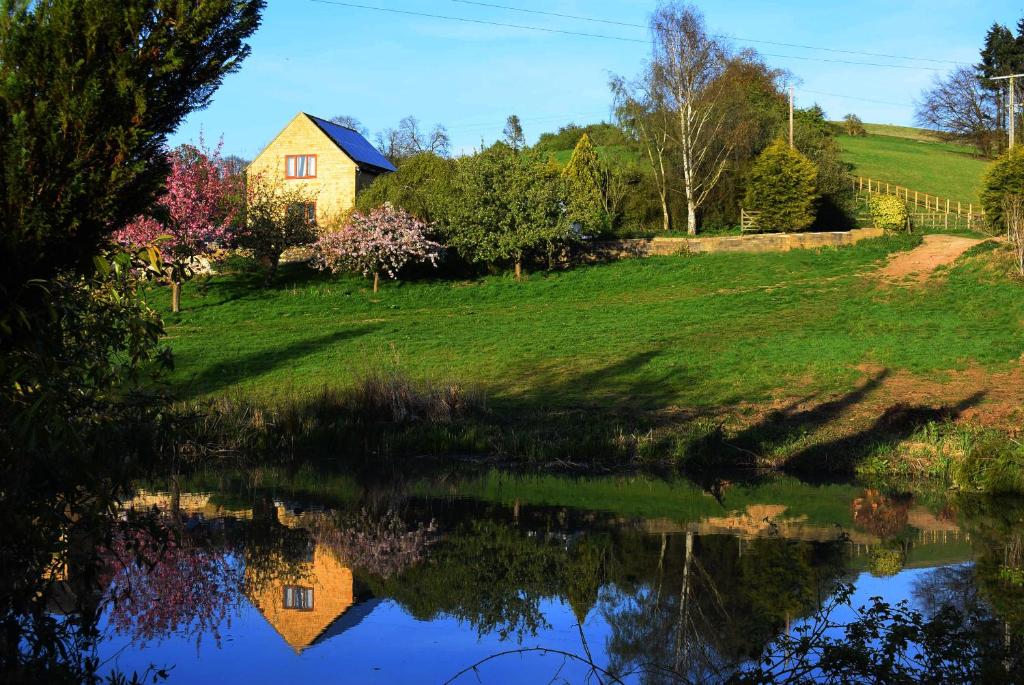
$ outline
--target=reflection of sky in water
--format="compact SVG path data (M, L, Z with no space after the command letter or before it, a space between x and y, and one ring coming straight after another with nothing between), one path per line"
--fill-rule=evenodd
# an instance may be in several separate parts
M474 627L447 617L419 622L392 600L381 601L355 626L297 654L248 601L228 626L222 626L222 642L219 648L208 635L197 650L194 640L174 637L137 650L122 636L116 635L101 648L104 659L123 649L115 664L126 672L143 670L150 664L174 664L170 683L327 683L441 683L476 661L505 650L538 646L578 653L582 650L575 617L569 604L557 600L544 600L540 606L551 628L539 630L536 637L526 638L520 646L513 640L502 641L493 633L479 638ZM563 663L563 656L532 654L504 656L482 665L478 672L483 684L548 682ZM906 598L914 605L913 584L934 569L910 569L888 578L877 578L865 572L858 575L852 606L866 606L872 597L881 596L893 604ZM610 630L597 605L588 615L584 631L598 665L607 665L605 646ZM568 661L559 674L571 683L585 682L586 667ZM841 606L832 616L841 623L851 616L851 610ZM458 682L477 683L474 673L466 673Z
M124 637L116 635L102 646L103 659L126 647L115 663L125 672L144 670L150 663L175 665L169 683L298 683L441 683L472 663L495 653L520 646L514 640L502 641L492 634L479 639L473 627L445 617L428 622L415 620L393 601L382 601L354 628L296 654L253 606L247 603L229 627L222 627L222 643L219 649L207 635L197 653L195 641L173 637L140 650L133 649ZM561 655L509 655L480 666L479 673L484 683L513 683L548 682L563 662ZM523 641L522 647L542 646L577 653L582 651L576 621L570 606L558 600L546 600L540 605L551 628ZM596 609L587 618L585 630L595 655L601 655L609 630ZM571 682L582 682L585 668L568 662L561 673ZM476 677L470 672L457 682L476 683Z

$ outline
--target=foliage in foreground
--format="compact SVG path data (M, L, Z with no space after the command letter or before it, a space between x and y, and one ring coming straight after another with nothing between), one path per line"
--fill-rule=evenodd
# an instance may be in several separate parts
M206 105L226 74L233 72L250 51L244 41L259 27L262 0L140 1L68 0L6 2L0 16L0 174L0 248L6 260L0 279L0 444L2 594L0 598L0 674L14 682L96 682L102 679L87 651L96 638L94 610L56 617L46 602L61 569L74 556L85 556L69 588L86 598L98 561L82 550L80 540L104 540L129 479L143 470L161 431L159 405L132 391L132 383L159 355L160 317L139 297L140 285L133 274L151 274L163 266L152 252L141 262L103 254L114 230L152 207L167 175L166 140L186 115Z

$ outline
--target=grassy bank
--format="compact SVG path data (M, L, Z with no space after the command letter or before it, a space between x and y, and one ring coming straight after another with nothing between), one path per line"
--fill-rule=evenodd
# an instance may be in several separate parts
M429 455L452 455L555 468L667 468L695 472L725 468L787 468L808 473L906 470L900 447L928 425L946 425L985 403L987 393L967 383L1011 373L1024 346L1024 305L1019 284L1005 277L1000 250L983 245L923 285L895 285L873 273L893 252L912 248L918 239L901 235L840 249L757 255L714 255L633 260L551 274L534 274L523 284L499 275L478 280L389 283L375 296L361 279L326 277L292 265L275 287L263 291L247 273L226 273L186 287L182 314L167 316L177 367L170 381L187 415L182 430L195 454L259 453L288 460L312 456L380 461ZM930 468L911 469L917 477Z

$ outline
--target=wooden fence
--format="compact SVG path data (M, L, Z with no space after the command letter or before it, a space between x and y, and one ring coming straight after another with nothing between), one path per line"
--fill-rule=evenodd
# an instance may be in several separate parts
M910 217L912 222L916 221L918 226L926 224L935 229L941 224L945 229L953 228L984 229L985 215L983 208L974 209L973 203L964 204L960 202L867 177L858 176L853 179L854 190L860 193L892 195L903 199L909 207L916 208L923 211L914 212L911 208Z

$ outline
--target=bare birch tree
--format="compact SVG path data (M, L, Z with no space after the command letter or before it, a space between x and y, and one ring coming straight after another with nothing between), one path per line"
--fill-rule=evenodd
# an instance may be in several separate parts
M651 167L656 184L662 211L662 227L666 232L672 227L668 199L671 165L669 157L670 136L674 121L664 102L658 99L660 93L654 86L653 72L649 70L636 81L628 82L620 77L613 77L610 84L614 99L616 115L620 125L639 143Z
M676 117L676 127L672 134L680 159L687 210L687 232L692 235L697 232L697 212L720 178L726 166L732 145L727 129L727 119L719 79L727 63L727 48L707 32L703 16L696 7L688 4L673 2L658 7L650 22L654 42L650 74L656 101L663 102Z

